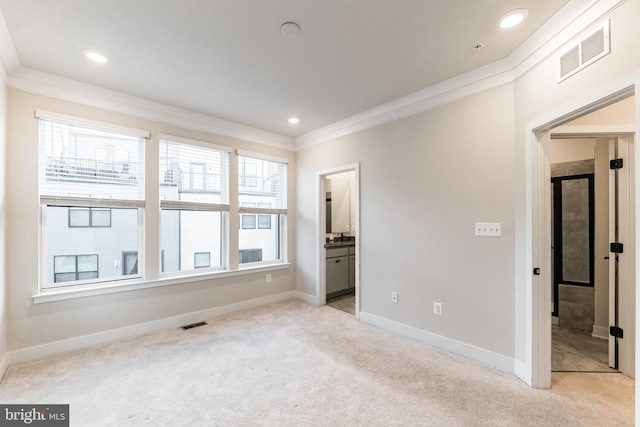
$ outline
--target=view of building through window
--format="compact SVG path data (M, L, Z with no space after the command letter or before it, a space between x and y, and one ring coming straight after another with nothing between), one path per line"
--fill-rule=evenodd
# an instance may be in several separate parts
M43 237L46 266L46 287L68 285L72 282L100 279L112 279L138 273L137 256L139 249L139 227L144 201L144 149L142 137L133 136L40 119L40 196L43 207Z
M160 247L158 253L142 253L142 232L145 220L145 194L144 137L90 128L40 118L40 198L42 207L43 249L46 278L45 288L142 276L143 256L160 256L160 273L178 273L204 269L217 270L228 269L229 225L229 174L230 148L173 137L160 137L159 145ZM284 261L283 241L287 210L287 163L239 153L237 202L240 215L238 234L238 264L243 265Z
M240 217L239 236L240 264L256 262L266 262L281 259L281 247L283 222L286 218L287 201L286 197L287 175L287 163L255 158L241 155L238 159L239 183L239 205Z
M223 237L226 226L225 220L229 207L228 169L229 157L228 151L211 147L161 139L160 144L160 169L161 227L161 271L169 273L204 268L223 268Z

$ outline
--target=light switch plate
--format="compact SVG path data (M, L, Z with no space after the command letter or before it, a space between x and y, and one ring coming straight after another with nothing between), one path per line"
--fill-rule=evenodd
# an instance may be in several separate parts
M475 223L475 235L482 237L501 237L501 223Z

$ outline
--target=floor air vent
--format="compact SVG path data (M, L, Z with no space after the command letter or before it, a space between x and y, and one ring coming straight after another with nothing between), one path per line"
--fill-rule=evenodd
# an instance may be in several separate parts
M610 41L609 20L600 25L596 30L580 40L577 45L574 45L564 51L559 57L559 83L605 56L610 52Z
M205 322L196 322L198 323L194 323L180 327L184 330L192 329L193 328L203 326L208 324Z

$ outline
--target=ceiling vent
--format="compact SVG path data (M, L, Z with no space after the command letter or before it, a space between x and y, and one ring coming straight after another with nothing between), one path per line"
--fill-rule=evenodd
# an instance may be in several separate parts
M579 41L577 45L572 46L563 52L559 57L559 83L571 76L605 56L610 52L610 38L609 21L607 20L594 31Z

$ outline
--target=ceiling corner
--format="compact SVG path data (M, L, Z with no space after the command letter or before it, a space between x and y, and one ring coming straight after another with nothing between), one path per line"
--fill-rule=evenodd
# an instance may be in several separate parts
M14 70L20 66L19 58L2 12L0 9L0 57L2 64L0 72L6 82L8 77Z

